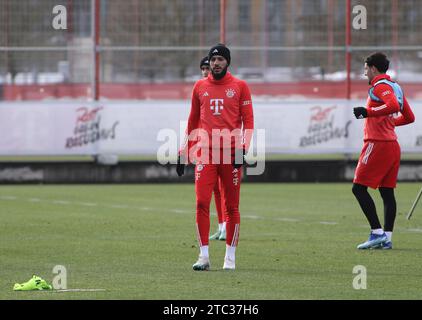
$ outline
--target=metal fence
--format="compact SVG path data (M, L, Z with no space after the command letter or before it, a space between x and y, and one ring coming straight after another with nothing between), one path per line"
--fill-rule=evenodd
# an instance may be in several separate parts
M66 0L59 3L55 0L0 0L0 100L14 100L64 98L96 99L101 98L185 98L189 96L192 82L199 79L199 61L207 52L209 47L223 40L232 50L232 72L255 85L253 92L264 95L307 95L347 97L359 95L366 84L362 77L364 57L375 50L385 51L391 59L391 73L398 81L409 83L412 95L418 97L418 87L422 80L422 19L422 2L418 0L226 0L136 0L117 1L105 0ZM55 29L52 22L57 15L52 9L59 4L66 8L66 29ZM352 12L359 4L366 9L367 22L366 29L353 28L353 21L359 14Z

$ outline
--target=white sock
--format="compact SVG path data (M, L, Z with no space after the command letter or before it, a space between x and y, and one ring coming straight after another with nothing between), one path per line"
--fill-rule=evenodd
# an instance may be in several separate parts
M388 240L389 243L392 239L392 233L393 232L389 231L384 232L386 233Z
M375 229L371 230L373 234L380 235L382 235L384 232L382 228L378 228L380 229Z
M229 258L230 260L235 261L235 255L236 247L232 246L226 244L226 252L225 256Z
M222 225L221 231L224 232L226 231L226 222L223 222Z
M208 249L208 245L204 246L201 246L200 249L200 256L205 257L209 257Z
M221 232L223 229L223 223L219 223L219 231Z

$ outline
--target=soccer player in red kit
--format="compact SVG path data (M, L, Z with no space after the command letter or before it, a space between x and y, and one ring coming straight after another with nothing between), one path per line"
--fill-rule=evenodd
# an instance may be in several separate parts
M364 144L355 173L352 190L371 227L369 239L356 248L361 249L370 249L375 248L392 249L392 235L396 214L396 202L394 192L396 185L400 161L400 149L395 131L395 126L401 126L414 122L415 118L400 86L386 74L389 66L389 61L384 53L377 52L367 57L365 61L365 75L369 81L370 86L366 107L360 107L354 108L354 114L357 119L365 118L364 129ZM367 190L368 186L374 189L378 188L384 204L384 230L378 218L375 205Z
M244 163L244 158L249 146L254 125L252 104L250 90L245 82L232 76L228 70L231 60L230 51L224 44L218 44L210 49L208 56L210 63L211 73L208 78L199 80L194 87L191 102L191 109L188 121L187 132L189 139L193 136L200 137L195 145L199 148L198 152L200 161L196 161L195 172L196 214L197 236L200 248L199 258L193 266L194 271L209 270L210 262L208 250L210 222L209 213L212 192L219 178L223 191L226 210L226 250L223 269L228 270L235 270L235 253L238 242L240 219L239 206L241 175L241 168ZM188 142L181 150L181 154L188 158L192 158L190 149L193 144ZM177 170L178 174L183 173L184 164L179 155Z
M224 213L225 209L223 195L221 191L222 189L220 179L218 179L213 191L214 195L215 205L217 213L218 223L218 230L214 234L209 237L209 240L226 240L226 228L225 215ZM210 67L208 56L206 56L201 59L200 65L201 73L204 78L207 78L210 72L211 72Z
M210 71L210 66L208 56L206 56L202 58L200 64L201 73L203 78L207 78L211 70Z

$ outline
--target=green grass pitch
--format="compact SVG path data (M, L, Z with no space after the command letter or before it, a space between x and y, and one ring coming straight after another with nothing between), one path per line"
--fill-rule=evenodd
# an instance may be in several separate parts
M0 187L0 265L0 299L255 299L420 299L422 295L422 203L417 207L411 220L407 221L405 217L420 187L417 183L400 183L396 191L398 210L392 250L357 251L356 245L367 239L369 227L351 192L351 184L245 184L241 192L241 224L239 246L237 250L237 268L234 272L222 270L225 243L221 241L210 242L211 271L207 272L194 272L191 268L198 254L194 223L195 201L193 184L113 185L36 185ZM35 273L51 283L55 275L52 270L56 264L67 267L67 289L105 289L97 292L13 292L12 287L15 282L25 282ZM367 289L355 290L352 285L355 275L352 268L357 265L364 265L367 271ZM376 201L379 216L383 217L380 197L377 191L371 191ZM211 233L217 228L216 216L211 215Z

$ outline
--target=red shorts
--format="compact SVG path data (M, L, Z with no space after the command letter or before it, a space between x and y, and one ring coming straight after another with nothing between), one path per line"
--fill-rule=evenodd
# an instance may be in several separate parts
M400 147L397 141L366 141L364 144L355 173L353 183L355 183L370 187L374 189L381 187L396 188L397 177L400 163Z

